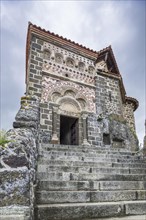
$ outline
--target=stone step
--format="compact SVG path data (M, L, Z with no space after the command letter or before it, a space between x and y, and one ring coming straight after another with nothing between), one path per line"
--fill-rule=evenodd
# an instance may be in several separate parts
M146 164L142 162L143 163L121 163L113 162L109 162L106 160L101 162L99 161L94 162L92 161L87 161L89 162L83 161L72 161L56 160L52 160L54 159L49 160L46 158L41 158L41 160L39 160L39 164L53 165L68 166L82 166L99 167L117 167L121 168L119 167L132 168L146 168Z
M76 191L83 190L88 191L101 190L99 191L118 190L146 190L146 182L142 181L52 181L42 180L38 182L37 190L40 191L40 190L53 191L66 191L64 190L71 191Z
M115 180L124 181L146 181L146 175L140 174L103 174L105 173L99 174L87 174L81 173L83 174L79 173L80 174L75 173L71 173L70 177L72 181L73 180L107 180L111 181Z
M65 151L80 152L84 152L88 153L92 152L103 153L109 153L125 155L135 155L135 152L128 151L127 149L122 149L122 151L117 149L116 150L114 149L112 150L111 148L99 147L87 147L89 148L82 146L83 147L73 146L72 148L72 145L66 145L52 146L50 145L42 146L40 144L39 148L40 150L44 150L49 151L56 150L62 152L60 151Z
M146 160L144 159L138 158L140 159L132 158L127 159L123 158L119 158L118 157L117 162L124 163L128 163L126 162L131 163L145 163L146 165Z
M0 208L0 220L30 220L30 207L28 206L19 205L15 205L11 204L13 205L8 206L10 205L2 206Z
M116 163L112 163L112 167L126 167L129 168L127 167L132 168L146 168L146 164L142 162L140 163L123 163L120 162Z
M97 146L93 145L95 146L89 145L90 146L86 145L88 146L82 145L67 145L51 144L41 144L40 147L40 149L58 149L56 150L61 149L59 150L63 149L67 149L75 151L79 152L77 151L82 150L86 150L90 152L93 150L97 151L97 150L105 152L114 152L126 154L126 153L130 155L133 154L137 153L136 152L132 152L129 150L125 148L116 148L109 146L108 147L102 146L103 147L99 146Z
M99 168L84 166L59 166L57 165L53 166L47 165L43 165L39 164L37 169L39 173L40 172L57 172L55 171L62 172L68 172L89 173L103 173L126 174L146 174L146 169L138 168L140 169L132 168L122 168L114 167L116 168L106 167L99 167Z
M51 165L55 166L53 165L68 166L89 166L102 167L100 166L112 167L112 163L110 162L93 162L77 161L70 161L56 160L50 159L52 160L48 160L45 158L44 160L44 158L40 160L39 159L38 164L45 165Z
M41 180L48 180L57 181L55 180L62 181L67 181L71 180L80 181L92 180L97 181L101 180L116 181L146 181L146 175L140 174L114 174L100 173L95 174L91 173L79 173L61 172L48 172L50 173L43 172L39 172L37 175L38 179Z
M49 204L38 205L36 206L35 213L38 218L36 217L37 220L59 220L64 219L62 220L85 219L99 218L110 217L121 217L131 215L142 215L146 214L146 201L123 201L121 202L112 202L92 203L76 203L68 204L70 203L64 204L53 204L47 205Z
M105 158L125 159L142 160L143 162L143 158L139 156L128 155L118 154L120 153L116 154L108 153L105 152L99 153L95 151L91 152L93 151L87 152L77 152L77 151L75 152L71 150L72 151L68 150L61 150L63 151L56 150L52 150L48 151L44 150L40 150L42 151L39 151L39 156L44 156L48 155L55 156L73 156L84 157L88 157Z
M42 204L51 204L56 203L54 204L61 203L72 203L99 202L106 202L125 201L142 200L146 200L146 190L137 190L139 191L131 190L126 190L124 191L38 191L36 194L37 203Z
M141 163L139 164L144 163L146 166L146 164L145 160L127 159L110 158L96 157L84 157L74 156L58 155L46 155L46 154L42 156L43 159L54 160L59 161L57 160L70 161L78 161L93 162L110 162L115 163L113 162L126 163Z
M0 220L29 220L29 218L24 216L25 215L0 215Z
M93 162L105 162L103 161L110 162L116 162L120 159L116 158L112 158L96 157L90 157L84 156L86 157L79 156L75 156L59 155L51 155L43 154L45 155L41 155L40 158L42 157L44 159L59 161L57 160L69 161L78 161ZM136 162L135 160L134 162Z
M105 219L101 218L96 219L98 218L90 219L91 220L146 220L146 215L134 215L136 216L132 216L120 217L121 218L116 217L104 218ZM88 219L83 219L86 220L90 220Z

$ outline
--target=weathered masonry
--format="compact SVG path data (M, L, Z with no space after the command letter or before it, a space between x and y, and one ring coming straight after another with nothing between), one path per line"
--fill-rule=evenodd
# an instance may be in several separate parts
M127 97L120 72L117 65L111 46L107 47L100 51L94 51L90 49L29 23L28 29L26 49L26 95L21 98L21 106L15 118L12 129L7 132L7 137L10 142L4 147L0 146L0 220L80 220L99 219L111 217L135 216L130 220L139 219L143 219L146 212L146 163L144 155L138 151L138 142L135 127L134 112L138 106L138 101L131 97Z
M119 145L136 147L135 136L135 129L134 112L138 106L138 101L132 97L127 97L122 80L111 46L97 52L84 47L64 38L41 29L33 25L30 25L28 30L26 63L27 67L26 76L26 82L27 86L26 95L34 95L40 98L40 142L44 143L65 144L69 144L73 145L84 144L100 145L105 144ZM115 124L112 124L111 119L115 118L120 122L117 129Z

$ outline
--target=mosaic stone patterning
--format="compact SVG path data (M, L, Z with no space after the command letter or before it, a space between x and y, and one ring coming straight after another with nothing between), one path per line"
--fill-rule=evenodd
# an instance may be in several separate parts
M43 76L42 87L43 85L41 101L42 103L50 101L55 102L57 101L57 99L62 97L62 98L66 96L70 96L80 103L81 109L85 111L94 112L95 114L95 90L92 88L87 87L73 82L67 81L59 80L45 76Z

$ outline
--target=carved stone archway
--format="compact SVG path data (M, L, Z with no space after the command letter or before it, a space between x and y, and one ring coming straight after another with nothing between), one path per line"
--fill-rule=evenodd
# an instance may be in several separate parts
M62 114L66 115L79 116L82 110L80 105L78 101L74 98L69 96L65 96L60 98L57 100L57 103L59 107L59 113Z
M87 126L87 120L86 120L88 115L86 112L86 115L83 111L82 107L78 101L73 97L69 96L65 96L58 98L54 104L53 111L53 119L52 117L53 123L53 128L52 143L60 143L60 133L57 128L57 120L59 125L58 127L60 127L60 116L63 115L65 116L78 118L79 122L79 143L80 144L88 145L89 144L87 140L87 130L86 132ZM82 136L82 138L80 137ZM81 134L82 132L82 135Z

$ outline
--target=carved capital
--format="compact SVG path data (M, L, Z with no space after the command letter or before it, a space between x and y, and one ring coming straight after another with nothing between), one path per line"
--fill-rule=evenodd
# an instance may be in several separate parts
M88 113L86 112L82 112L82 115L81 116L83 120L87 119L88 115Z
M58 113L59 107L59 105L54 105L56 106L52 106L53 113Z

